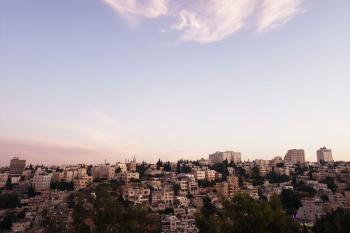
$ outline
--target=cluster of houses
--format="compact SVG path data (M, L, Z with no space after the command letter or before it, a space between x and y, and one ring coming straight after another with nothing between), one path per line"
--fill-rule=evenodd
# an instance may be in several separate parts
M12 222L11 232L38 232L42 230L43 220L47 211L61 217L60 224L67 225L71 224L73 210L67 207L67 198L71 193L89 188L93 189L98 184L118 181L120 185L120 196L126 201L136 205L142 205L159 214L161 233L176 232L193 233L198 232L195 219L195 213L201 209L205 198L218 208L222 208L222 198L232 198L238 193L245 193L255 200L264 199L268 200L275 194L280 195L285 190L290 190L301 193L301 205L294 214L294 218L302 224L312 224L327 213L340 208L350 211L350 162L333 162L326 148L322 148L327 154L323 155L318 153L318 162L313 163L305 162L305 156L302 150L289 150L284 158L276 157L271 160L260 160L241 162L241 153L232 151L224 152L219 152L209 155L209 159L201 159L197 161L186 161L182 160L175 163L168 162L164 163L160 161L156 164L138 163L135 158L133 160L114 164L61 166L26 166L25 161L14 157L9 167L0 168L0 183L1 195L8 193L17 193L20 197L21 206L11 210L17 213L24 213L22 218ZM4 218L9 210L0 210L0 223ZM256 176L261 177L261 182L256 183L250 178ZM272 180L271 175L283 178L282 180ZM299 188L300 184L307 187L306 191ZM225 163L224 169L220 166L214 165Z

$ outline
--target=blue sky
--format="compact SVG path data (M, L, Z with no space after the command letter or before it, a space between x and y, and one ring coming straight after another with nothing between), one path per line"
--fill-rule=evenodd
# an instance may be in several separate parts
M345 0L330 1L322 0L283 0L284 5L272 0L255 1L241 0L235 2L224 0L222 5L214 1L199 1L199 5L182 5L173 0L122 1L118 0L34 1L0 0L0 164L7 164L12 155L18 155L34 162L54 163L83 162L121 161L134 155L140 160L174 160L182 158L198 159L218 150L241 150L243 159L267 158L284 155L289 148L304 148L308 160L316 160L316 150L322 146L331 147L336 160L349 160L350 154L350 3Z

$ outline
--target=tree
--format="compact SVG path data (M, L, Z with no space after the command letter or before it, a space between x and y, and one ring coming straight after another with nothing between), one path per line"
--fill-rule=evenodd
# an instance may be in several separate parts
M312 229L314 233L340 233L349 232L350 226L350 216L348 212L347 214L344 210L338 209L337 211L333 212L318 220Z
M300 197L299 194L291 190L284 189L281 194L281 200L283 207L289 215L295 214L297 210L301 205Z
M214 181L209 181L208 179L204 179L202 180L198 180L198 186L203 188L210 187L214 186L216 182Z
M229 233L233 232L238 233L254 233L258 232L263 233L268 233L269 224L272 220L272 211L266 202L260 203L256 201L245 195L238 195L233 198L232 202L228 200L223 202L224 208L223 219L223 223L220 227L221 232L225 233Z
M66 182L63 181L59 182L51 182L50 188L55 190L66 191L72 191L74 190L74 186L73 182Z
M82 233L84 232L91 233L90 227L94 233L116 232L127 233L151 233L160 232L159 216L156 216L141 206L135 206L121 200L117 194L115 197L115 185L107 184L101 184L95 190L96 198L92 198L91 194L86 191L77 192L74 197L70 197L73 207L73 222L72 231Z
M171 171L172 169L171 164L169 161L165 163L164 166L164 170L167 171Z
M156 164L157 165L157 169L160 169L158 168L163 167L163 163L160 159L160 157Z
M177 196L180 190L180 185L175 183L173 186L174 192Z
M20 206L20 199L17 193L5 193L0 195L0 209L12 209L17 207Z
M232 199L223 201L223 210L218 210L211 204L209 200L203 200L204 205L200 213L196 217L197 225L201 233L211 232L212 233L291 233L298 232L298 228L294 222L283 211L279 198L276 196L272 197L270 202L254 200L248 196L243 194L238 194Z
M224 181L229 174L227 167L227 160L226 160L222 163L217 163L215 164L210 168L222 174L222 179L223 177Z
M290 219L290 217L285 214L283 208L280 198L278 195L273 195L270 200L269 204L272 210L273 219L270 225L269 230L273 233L284 233L291 232L295 233L299 232L299 228L298 224Z
M307 185L303 182L302 181L300 182L296 185L296 190L303 192L306 192L309 196L313 196L315 195L317 191L312 187L308 185Z
M190 166L184 164L184 165L181 166L181 172L184 173L191 173L192 169Z
M267 177L270 183L280 183L287 182L291 180L290 176L283 174L284 175L279 175L273 172L272 172L268 174Z
M140 174L140 178L144 176L144 174L147 169L147 165L144 161L143 163L137 165L136 167L136 171Z
M254 186L258 185L262 185L264 183L264 179L260 174L259 168L256 166L255 165L252 169L252 176L253 182L252 182Z
M11 229L12 221L13 223L16 219L16 215L13 213L9 213L11 214L8 214L4 217L2 221L0 221L0 232L2 232L2 230L7 230Z
M35 191L36 190L32 187L34 186L29 186L28 191L27 195L28 193L28 197L33 197L37 195L39 195L39 193Z
M200 213L195 215L197 226L200 230L200 233L215 233L219 231L218 224L216 216L218 214L215 205L213 205L208 197L203 198L203 206Z
M11 177L8 177L8 178L5 185L6 189L11 190L13 189L13 185L12 182Z
M320 182L326 184L327 184L327 188L331 189L334 193L337 188L337 185L335 184L334 179L333 177L327 177L322 181Z

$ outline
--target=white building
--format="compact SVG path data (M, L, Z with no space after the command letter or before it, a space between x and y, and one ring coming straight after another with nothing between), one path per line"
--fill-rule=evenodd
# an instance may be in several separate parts
M305 153L303 149L290 149L292 150L288 150L284 158L285 162L293 164L297 164L304 163L305 161Z
M197 170L193 170L192 173L193 173L196 180L204 180L206 178L205 171L203 170L195 169Z
M216 171L214 170L207 169L205 172L205 177L208 181L212 181L215 180L216 176Z
M128 182L132 179L138 180L139 178L139 173L137 172L127 172L129 171L121 173L116 173L115 176L116 179L121 180L127 182Z
M119 168L121 173L126 172L127 171L127 167L126 163L124 163L118 162L116 165L117 168Z
M0 173L0 188L6 187L4 186L6 185L8 178L8 173Z
M209 155L209 160L213 163L221 163L226 160L229 162L231 162L236 163L236 164L241 162L241 152L228 151L224 152L219 152L219 151Z
M135 204L147 204L149 203L150 193L151 192L149 188L147 188L140 184L128 184L122 187L122 196L125 201L129 201Z
M327 147L323 147L318 150L317 151L317 162L320 163L322 161L327 162L331 162L333 161L332 154L332 150L330 149L325 148Z
M20 232L24 232L31 227L30 226L31 223L29 219L25 219L19 222L13 222L11 228L11 232L15 233Z
M46 191L50 190L50 186L52 177L52 174L35 174L32 180L32 185L36 192L45 191Z
M94 178L94 179L98 178L99 179L111 179L115 177L115 172L116 168L117 167L105 164L104 164L102 165L94 166L92 169L92 175Z
M297 212L297 218L303 221L308 222L314 222L318 219L325 215L325 212L321 204L316 202L312 199L303 199L302 201L301 199L302 205L303 206L299 208Z

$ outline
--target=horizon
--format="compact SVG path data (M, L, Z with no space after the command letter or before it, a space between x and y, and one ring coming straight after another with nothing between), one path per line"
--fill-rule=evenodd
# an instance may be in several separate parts
M56 162L51 162L51 164L40 162L39 160L35 162L31 160L27 161L25 157L21 157L20 155L16 155L8 156L8 162L6 166L6 162L3 164L0 163L0 167L7 167L10 163L10 159L17 158L21 160L26 160L26 165L26 166L31 165L35 165L39 166L42 165L50 167L51 166L59 166L82 165L91 165L108 164L112 164L123 163L127 161L131 161L133 157L136 159L137 163L141 163L145 162L149 164L157 163L155 162L159 160L164 162L168 162L175 163L181 160L196 161L203 159L210 160L209 157L210 154L218 152L228 152L225 150L222 151L216 151L206 155L207 156L199 156L191 158L180 156L174 160L168 159L163 159L159 157L153 160L139 160L136 156L126 157L120 160L116 160L112 157L108 159L106 158L101 161L90 161L82 162L77 160L74 162L68 163L60 162L54 163ZM242 162L252 162L256 160L272 160L276 157L280 157L284 159L285 154L283 155L278 155L266 158L260 157L252 159L248 158L244 158L242 155ZM314 163L318 161L306 159L310 157L305 152L305 162ZM333 155L333 162L350 162L349 160L340 160L334 159ZM302 149L300 148L291 148L287 150ZM321 147L318 149L326 148L331 149L326 147ZM237 152L242 152L238 151L234 151Z
M254 1L246 0L232 1L228 0L179 3L173 0L123 1L119 0L35 1L0 1L0 166L7 165L13 156L45 164L74 163L78 161L92 163L100 161L123 161L134 156L140 161L175 161L183 157L193 160L205 158L211 153L230 150L242 152L242 160L270 159L276 156L284 157L287 150L295 148L305 149L305 160L316 161L316 150L324 146L332 150L334 161L349 161L350 155L350 30L350 2L345 0L335 2L306 0Z

